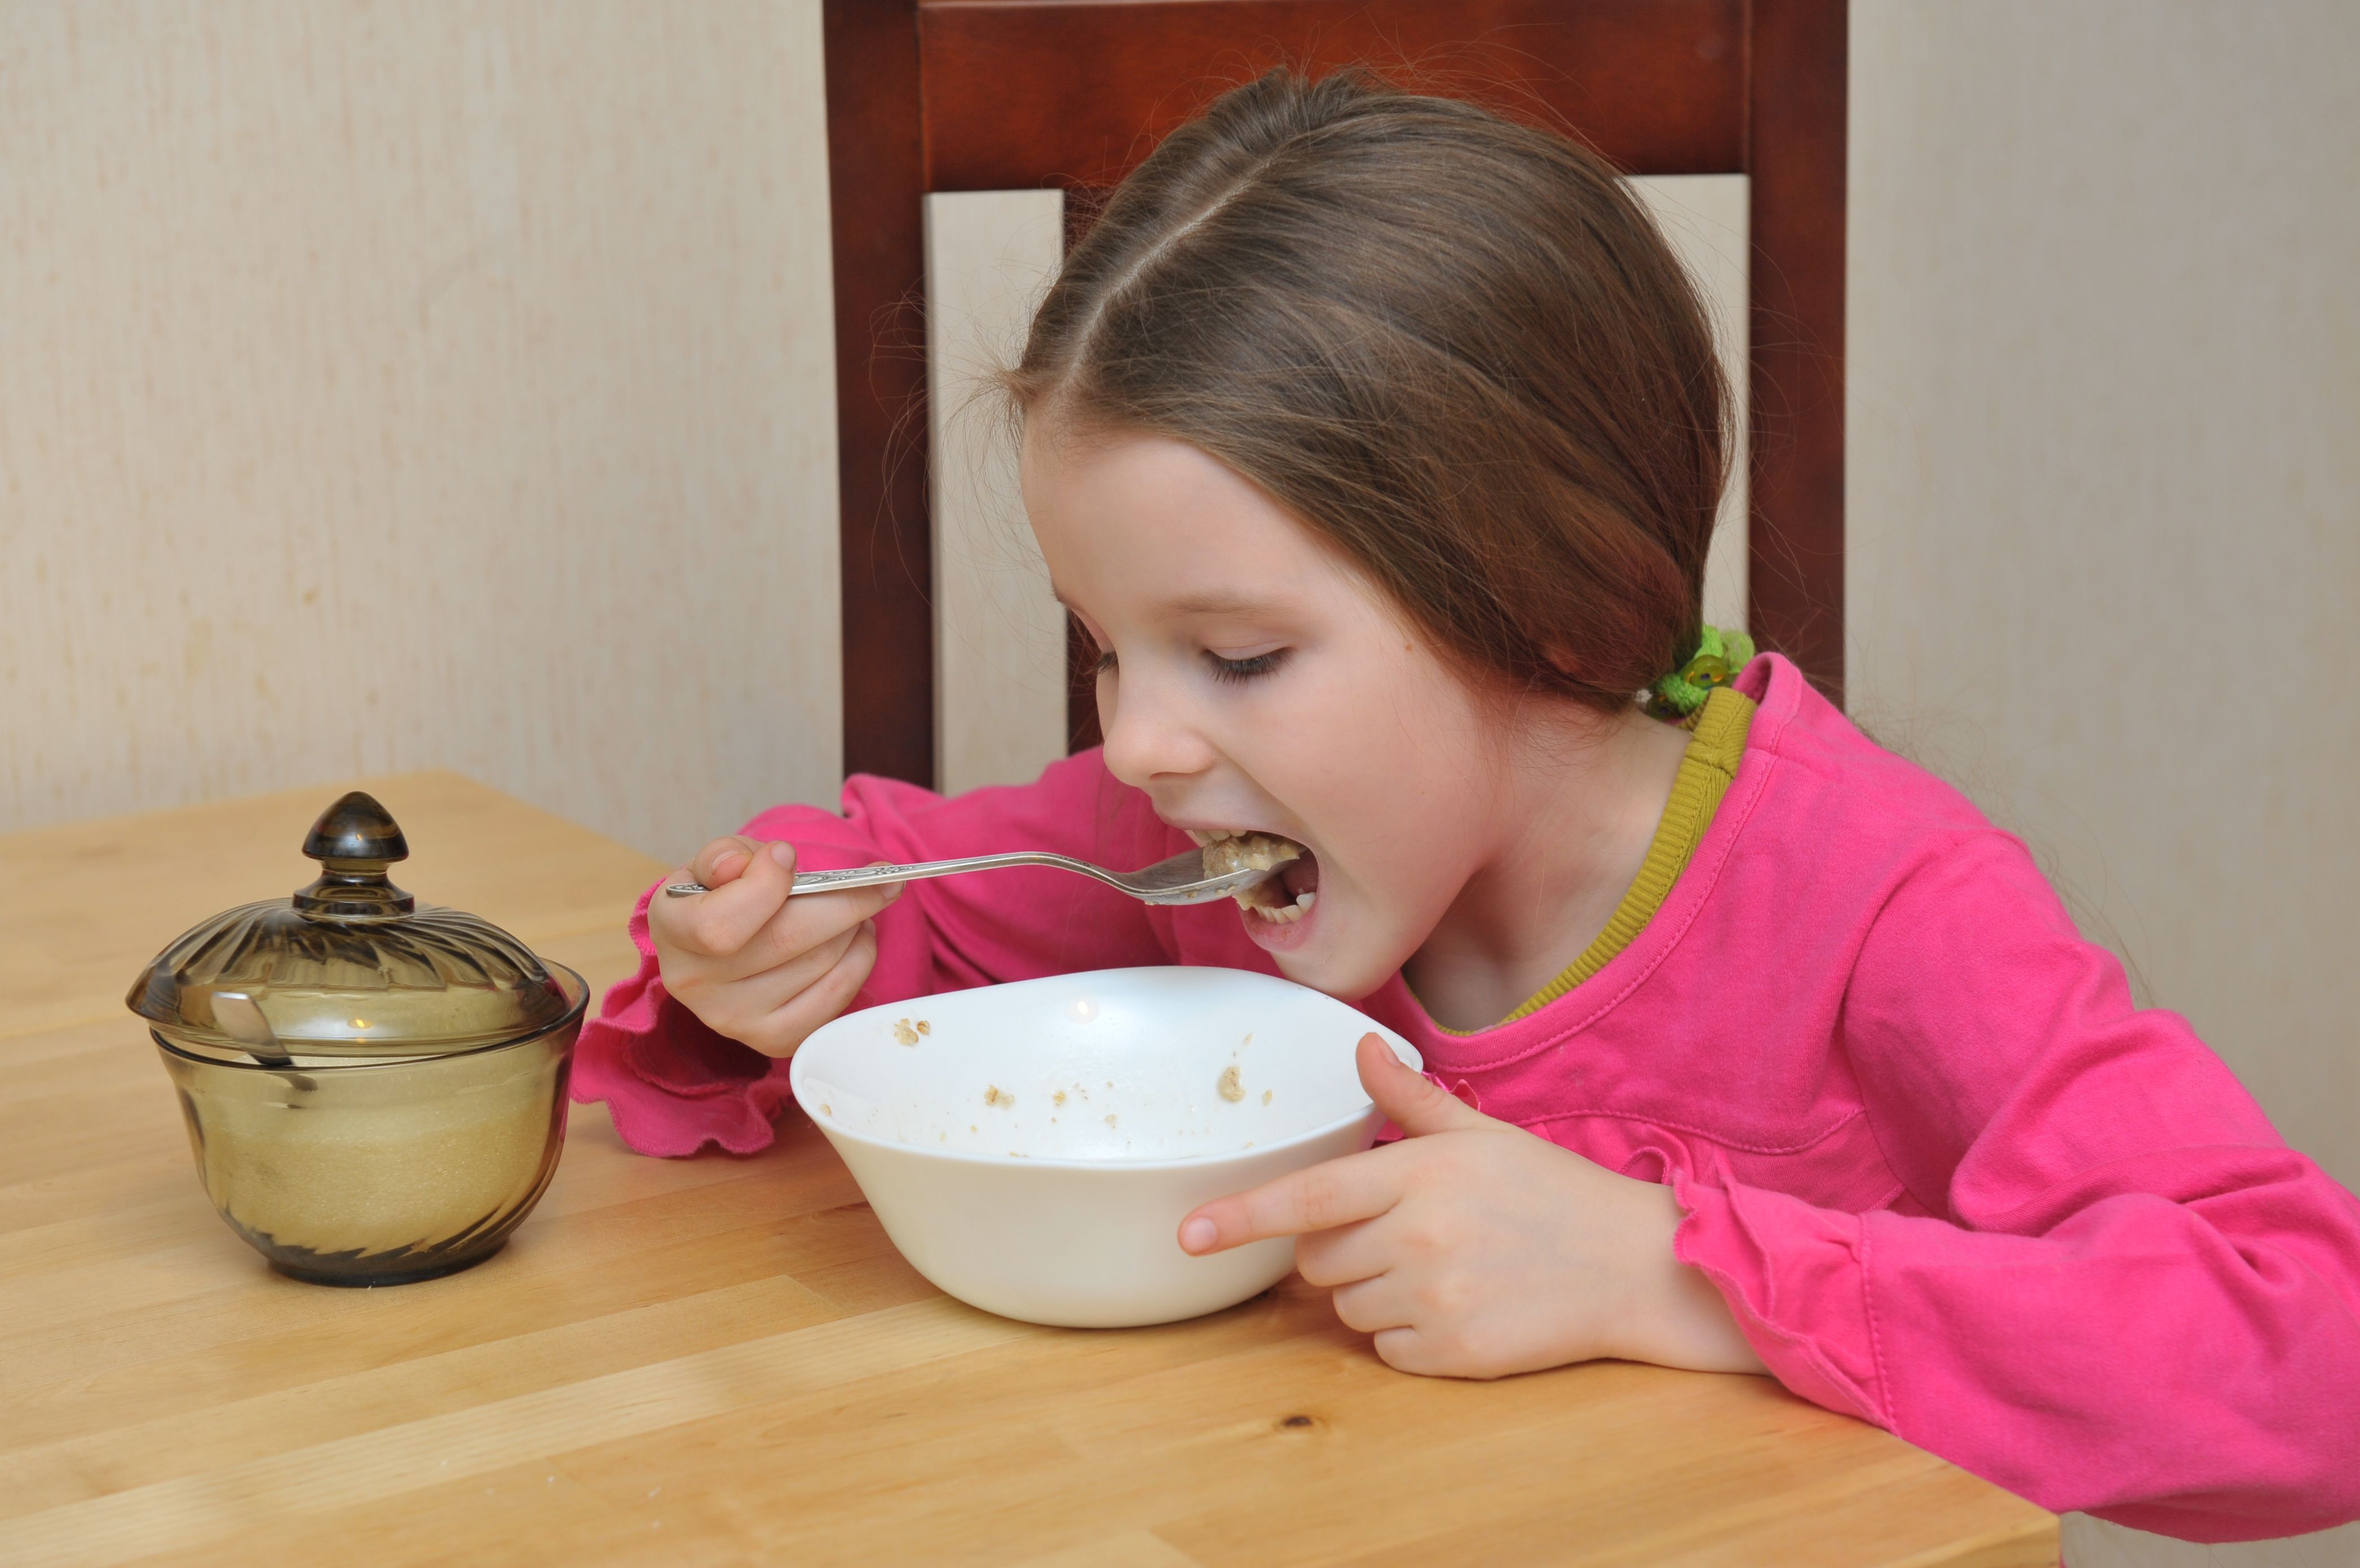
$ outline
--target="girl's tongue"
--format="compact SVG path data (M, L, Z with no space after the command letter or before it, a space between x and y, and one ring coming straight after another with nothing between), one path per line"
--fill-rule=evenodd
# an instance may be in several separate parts
M1291 926L1309 915L1316 902L1320 875L1317 857L1307 849L1289 842L1288 847L1296 851L1293 858L1284 861L1269 879L1235 894L1250 924L1259 922L1268 925Z
M1306 847L1298 858L1285 862L1280 869L1276 879L1284 887L1290 901L1305 892L1315 892L1319 884L1319 869L1316 855Z

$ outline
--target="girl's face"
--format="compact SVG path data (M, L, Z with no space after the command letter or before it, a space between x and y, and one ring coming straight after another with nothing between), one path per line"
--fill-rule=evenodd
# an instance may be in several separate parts
M1513 847L1495 840L1504 764L1483 702L1430 651L1384 596L1256 486L1198 449L1167 438L1127 434L1076 442L1032 420L1021 456L1023 499L1058 591L1105 655L1096 686L1109 769L1147 793L1164 821L1200 836L1253 829L1296 840L1308 853L1284 869L1285 909L1239 911L1247 931L1289 978L1348 1000L1373 992L1423 944L1471 880Z

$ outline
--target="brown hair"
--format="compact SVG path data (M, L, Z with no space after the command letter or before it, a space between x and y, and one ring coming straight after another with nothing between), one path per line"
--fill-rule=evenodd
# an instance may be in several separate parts
M1155 433L1196 445L1255 482L1380 584L1443 652L1474 670L1611 712L1695 652L1705 557L1723 478L1725 389L1706 318L1685 272L1609 164L1568 140L1459 101L1397 91L1357 71L1310 80L1275 71L1224 94L1169 137L1117 189L1046 294L1008 388L1028 415L1048 410L1076 429Z

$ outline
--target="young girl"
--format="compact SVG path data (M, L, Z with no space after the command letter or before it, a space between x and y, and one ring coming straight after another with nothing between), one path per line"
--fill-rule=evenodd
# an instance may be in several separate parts
M2360 1203L2281 1141L2236 1081L2175 1014L2134 1009L2117 961L2081 938L2023 849L1946 785L1874 746L1775 654L1723 684L1699 602L1729 418L1706 322L1675 260L1608 167L1567 142L1456 102L1276 74L1226 95L1125 181L1043 302L1009 387L1022 411L1023 498L1059 596L1097 642L1103 748L1052 765L1036 784L945 799L900 782L853 777L841 808L780 807L696 856L706 894L643 903L632 928L649 960L583 1036L575 1093L609 1102L623 1136L651 1154L765 1146L796 1045L839 1011L997 981L1150 962L1260 968L1355 1002L1424 1051L1432 1083L1364 1041L1361 1076L1404 1138L1201 1208L1177 1236L1191 1253L1293 1234L1301 1272L1399 1368L1483 1377L1606 1355L1774 1376L1800 1395L1885 1427L2044 1505L2204 1541L2310 1531L2360 1514ZM793 871L1037 847L1131 868L1239 830L1283 835L1304 849L1258 905L1152 908L1056 872L1016 872L787 900Z

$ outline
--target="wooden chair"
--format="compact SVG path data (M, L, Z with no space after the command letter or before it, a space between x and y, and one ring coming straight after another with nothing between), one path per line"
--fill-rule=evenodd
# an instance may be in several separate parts
M921 201L929 192L1060 187L1084 193L1111 186L1169 129L1221 88L1280 62L1317 71L1356 60L1436 75L1514 112L1520 104L1572 127L1629 174L1743 173L1750 178L1749 623L1759 642L1787 653L1827 690L1841 695L1842 674L1842 394L1846 0L825 0L840 448L845 767L928 783L934 781L933 620L924 421L914 414L927 380L917 309L924 286Z

